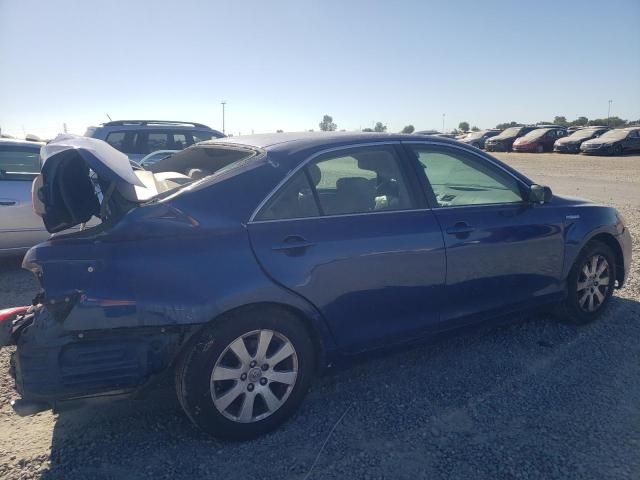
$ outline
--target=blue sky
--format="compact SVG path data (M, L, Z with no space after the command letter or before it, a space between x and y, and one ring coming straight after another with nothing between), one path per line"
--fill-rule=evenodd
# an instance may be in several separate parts
M0 126L4 132L22 136L24 131L50 137L61 130L64 121L72 133L83 133L88 125L106 121L106 112L114 119L139 118L192 120L222 128L220 100L227 100L226 126L228 134L316 128L324 113L332 114L339 127L349 130L368 127L380 120L395 132L411 122L418 129L441 128L443 112L447 130L464 120L480 127L491 127L502 121L533 122L552 119L554 115L605 117L609 99L613 99L611 114L630 119L640 119L640 0L584 1L383 1L299 1L94 0L0 0Z

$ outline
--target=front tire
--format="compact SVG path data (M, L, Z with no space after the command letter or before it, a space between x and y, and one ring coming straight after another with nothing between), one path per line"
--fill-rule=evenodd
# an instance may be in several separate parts
M192 342L177 364L175 377L177 396L185 412L194 424L204 431L222 439L241 440L253 438L275 429L289 418L298 407L309 387L315 368L315 356L313 344L303 324L296 316L285 310L267 307L251 307L240 312L229 314L204 328Z
M613 293L616 276L616 269L615 256L610 247L600 241L593 241L586 246L576 260L569 274L567 282L567 297L560 308L561 318L575 324L584 324L592 322L600 316L606 308Z
M616 145L613 149L613 155L617 156L621 156L623 153L623 149L622 145Z

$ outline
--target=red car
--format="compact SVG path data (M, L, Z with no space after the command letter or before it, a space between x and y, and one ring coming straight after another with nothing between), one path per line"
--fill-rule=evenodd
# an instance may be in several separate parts
M534 130L523 136L515 140L513 144L513 151L520 152L532 152L541 153L547 151L553 151L553 147L556 140L567 135L567 132L565 128L557 128L541 128Z

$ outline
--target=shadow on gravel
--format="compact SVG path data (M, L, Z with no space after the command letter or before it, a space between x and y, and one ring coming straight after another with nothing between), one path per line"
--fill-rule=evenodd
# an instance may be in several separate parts
M183 415L170 388L159 389L146 400L107 401L59 414L52 440L50 469L42 476L46 479L213 478L305 478L333 425L346 412L322 452L310 478L516 478L610 478L635 477L640 471L640 344L640 302L615 297L604 319L581 328L561 324L541 315L523 323L455 336L433 344L414 348L359 364L319 379L296 416L276 432L248 443L223 443L199 433Z

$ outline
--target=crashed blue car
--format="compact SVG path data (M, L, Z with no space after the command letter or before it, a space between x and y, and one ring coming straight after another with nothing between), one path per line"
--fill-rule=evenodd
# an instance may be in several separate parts
M152 165L149 170L133 170L126 156L97 139L65 137L43 147L43 169L34 183L33 203L49 232L58 232L94 220L94 226L53 238L30 249L22 265L36 275L42 289L30 306L0 312L1 344L16 344L11 368L21 398L13 406L19 414L28 414L86 397L135 393L167 374L174 376L177 395L188 417L201 429L224 439L252 438L279 426L296 410L314 377L331 365L367 351L377 350L433 337L449 330L513 316L514 312L552 306L565 320L580 324L592 321L606 309L615 288L623 287L631 262L631 239L623 217L613 208L555 194L480 150L449 139L417 135L367 134L283 134L215 139L188 148Z

